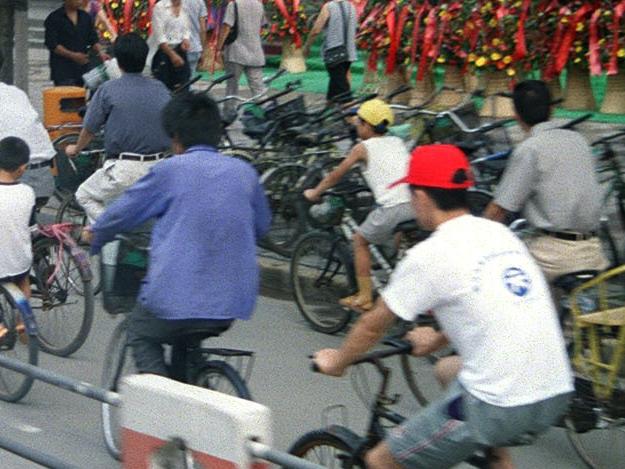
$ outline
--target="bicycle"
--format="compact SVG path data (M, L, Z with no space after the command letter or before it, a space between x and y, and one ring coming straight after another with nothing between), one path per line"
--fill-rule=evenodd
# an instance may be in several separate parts
M204 348L201 344L204 339L218 335L214 330L204 330L198 329L179 337L171 344L170 377L179 381L228 394L244 399L252 400L247 384L252 372L254 353L249 351L221 348ZM118 392L122 378L135 372L134 364L129 355L129 346L127 342L128 319L124 318L115 328L105 354L102 376L102 384L105 389ZM106 271L107 264L103 262L103 293L105 309L120 304L120 296L126 298L123 302L126 314L131 310L142 277L140 273L145 273L145 267L134 269L133 275L122 277L125 284L121 292L114 289L114 278L119 272ZM119 410L103 402L101 412L103 436L107 450L116 459L120 459L121 453ZM121 235L117 237L120 244L117 258L119 262L131 255L147 258L148 249L145 234ZM135 258L133 264L138 264Z
M37 336L37 325L28 300L14 283L2 282L0 286L0 353L11 358L33 365L38 365L39 342ZM22 399L30 390L34 382L34 378L0 367L0 400L8 402L16 402Z
M387 339L383 344L390 347L379 351L371 352L362 356L352 365L372 364L382 379L373 400L370 404L365 403L369 408L369 416L367 428L362 436L358 435L345 425L328 425L321 429L308 432L302 436L290 447L289 452L294 455L327 467L356 468L365 468L365 453L384 439L388 428L401 424L406 418L390 409L399 401L399 395L389 396L388 391L391 375L391 370L382 363L382 359L393 356L410 354L412 350L412 344L406 341L395 339ZM469 457L465 462L475 467L482 468L490 467L491 455L490 448L484 447L475 454ZM531 445L534 440L535 436L526 434L511 442L507 446ZM355 381L353 381L354 388L358 394ZM313 371L317 369L313 363Z
M39 346L44 352L63 357L67 357L79 349L84 343L92 326L94 309L93 279L87 254L79 248L72 237L71 232L80 228L70 224L58 224L54 225L39 225L38 233L33 242L33 261L30 277L32 294L30 301L38 327Z

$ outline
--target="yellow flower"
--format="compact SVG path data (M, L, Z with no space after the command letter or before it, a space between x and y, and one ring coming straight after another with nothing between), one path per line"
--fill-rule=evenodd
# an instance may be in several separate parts
M475 62L477 58L476 54L472 53L470 53L467 58L468 62Z
M495 46L499 46L497 45L501 44L501 40L497 38L494 38L492 41L492 45Z
M604 38L600 38L602 39L599 39L598 43L599 45L603 45L606 41L606 39Z
M617 51L617 57L621 58L625 58L625 48L622 48Z
M111 3L110 5L112 9L117 9L119 5L118 3L114 2L115 3Z
M581 22L579 22L576 26L576 31L579 32L583 31L584 29L584 24Z
M569 18L564 17L562 18L561 18L560 22L564 24L567 24L569 20L567 19Z
M497 52L495 52L490 55L490 59L493 61L497 61L501 59L503 57Z
M511 63L512 61L512 56L508 55L504 57L503 61L506 65Z
M136 8L140 6L140 2L139 1L135 1L134 3L134 7Z
M516 75L516 71L512 68L508 68L506 71L507 75L511 77L515 75Z
M583 48L581 46L577 46L576 48L575 46L575 52L578 53L582 52Z
M475 65L478 67L482 67L486 65L488 61L489 60L485 57L480 57L475 61Z
M436 59L437 63L445 63L446 61L446 59L444 57L440 56Z
M497 20L493 18L490 21L489 19L488 25L492 27L498 26L497 25Z
M579 63L581 62L581 58L577 57L579 58L575 58L574 61L574 63Z
M487 45L483 45L482 47L482 51L484 52L488 51L489 47Z
M610 16L612 15L612 11L610 10L605 10L603 13L604 16Z

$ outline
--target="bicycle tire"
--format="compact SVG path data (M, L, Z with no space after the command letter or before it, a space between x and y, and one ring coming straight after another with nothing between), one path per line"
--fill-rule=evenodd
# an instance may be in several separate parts
M38 339L23 333L20 335L16 330L16 326L20 323L19 319L21 314L12 296L4 287L0 284L0 327L6 332L1 341L0 353L4 355L32 365L38 365ZM34 378L0 367L0 400L8 402L16 402L22 399L30 390L34 382ZM13 384L9 385L10 380Z
M299 213L297 201L302 197L301 191L298 190L297 183L306 170L306 166L295 164L287 164L270 169L262 174L260 182L263 186L272 211L272 222L268 232L259 243L260 246L284 256L289 257L292 252L293 244L306 228L305 218Z
M598 428L585 432L580 433L575 431L573 422L568 416L565 420L566 433L567 438L581 460L591 469L603 469L611 467L621 467L625 457L625 447L623 443L625 440L625 419L621 419L620 425L613 425L609 424L604 428ZM606 434L611 431L610 435Z
M356 451L347 441L339 437L324 430L316 430L307 433L300 437L291 447L288 452L293 455L328 468L342 468L344 469L365 467L361 461L352 461L353 456ZM324 456L330 456L325 459Z
M83 227L89 224L88 219L83 209L76 200L74 194L70 194L64 197L57 211L55 218L55 223L71 223ZM99 263L100 259L99 255L96 255L89 258L92 269L92 273L93 277L92 282L92 286L93 294L96 295L101 292L101 284ZM76 236L74 241L79 242L78 236ZM76 291L80 294L80 291Z
M128 320L124 318L115 328L105 353L101 383L102 387L110 391L117 392L120 378L133 368L127 366L133 364L127 344L127 338ZM106 403L101 403L101 415L102 433L107 450L111 456L120 461L121 455L120 426L119 410Z
M56 269L57 256L55 251L59 241L49 238L43 238L35 243L33 250L33 269L36 282L31 299L36 320L38 325L39 343L41 350L57 356L66 357L78 350L85 342L93 323L94 303L91 280L80 269L67 246L63 247L61 259L62 264L52 283L48 285L48 278ZM77 304L79 308L71 308Z
M338 304L339 299L353 293L356 288L355 278L352 261L344 241L339 240L328 233L322 232L312 232L302 237L295 246L290 267L290 280L296 303L301 314L314 330L329 334L337 333L346 327L351 317L351 312ZM333 258L329 260L328 256L332 253Z
M245 381L240 375L232 366L225 362L217 360L209 360L203 364L193 380L194 385L233 396L248 400L252 400L249 390ZM228 392L225 391L224 384L229 385ZM221 379L226 381L217 381Z
M434 366L438 359L446 356L446 352L431 354L424 357L419 357L405 354L400 356L400 362L403 375L410 391L420 405L424 407L430 402L440 396L443 391L443 389L437 381L434 375ZM426 394L424 389L434 389Z

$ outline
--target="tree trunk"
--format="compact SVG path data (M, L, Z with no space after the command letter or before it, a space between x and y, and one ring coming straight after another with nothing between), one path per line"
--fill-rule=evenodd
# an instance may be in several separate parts
M0 71L0 81L10 84L13 84L13 57L14 35L14 13L16 5L16 0L0 0L0 51L4 58L4 62Z

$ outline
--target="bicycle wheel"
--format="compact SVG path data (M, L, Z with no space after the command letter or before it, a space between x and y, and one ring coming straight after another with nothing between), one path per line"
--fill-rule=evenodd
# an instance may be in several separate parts
M38 346L37 339L27 334L21 317L21 313L12 296L4 286L0 285L0 352L3 356L36 366L38 362ZM0 399L9 402L17 402L27 394L32 386L34 379L23 374L0 367Z
M204 363L194 380L196 386L208 389L244 399L251 400L251 396L248 388L244 380L234 368L227 363L217 360L210 360Z
M425 406L431 401L439 397L442 393L443 389L436 379L434 372L434 366L439 359L452 354L451 348L445 346L445 348L430 355L423 357L419 357L404 354L400 356L400 361L403 375L410 390L417 401L421 406Z
M317 430L305 434L296 441L289 450L290 454L320 465L327 468L352 468L365 467L362 461L353 461L352 459L356 449L351 446L348 442L324 430Z
M338 300L354 292L356 288L352 260L343 241L327 233L319 232L313 232L301 238L295 246L290 267L290 278L296 302L299 310L308 323L317 331L332 334L342 330L350 320L351 312L338 304Z
M76 200L74 194L68 194L62 201L57 211L55 219L55 223L71 223L83 227L89 224L88 219L83 209ZM101 291L100 270L99 265L100 259L99 255L89 257L93 278L91 283L92 285L93 294L96 295ZM77 284L76 289L77 293L82 294ZM79 230L76 230L76 234L79 235ZM75 241L79 241L77 235Z
M84 343L92 326L94 310L94 303L91 280L81 270L77 261L71 254L69 249L65 245L59 256L58 249L58 240L43 238L35 243L33 261L34 284L31 302L38 326L40 348L46 352L63 357L68 356L78 350Z
M597 428L586 432L577 432L571 420L567 417L565 420L567 437L573 447L580 458L589 468L596 469L600 469L622 467L625 460L625 418L611 420L603 419L598 422Z
M277 167L266 172L260 177L272 211L272 224L268 232L259 244L263 247L285 256L289 256L292 251L293 244L305 227L305 217L300 216L297 209L297 202L303 196L297 186L297 182L306 171L305 167L301 165L289 164Z
M114 330L110 341L105 352L103 370L101 383L104 388L111 391L118 392L121 379L125 376L136 373L136 370L130 353L130 349L127 343L127 332L128 324L126 318L116 326ZM104 440L107 450L115 459L119 460L121 456L121 409L102 402L101 407L102 428Z

